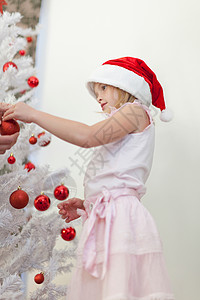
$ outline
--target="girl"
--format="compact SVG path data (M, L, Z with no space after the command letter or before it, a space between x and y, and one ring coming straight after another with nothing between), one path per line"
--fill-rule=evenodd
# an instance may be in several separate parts
M70 120L56 117L34 109L23 103L18 103L7 110L4 115L4 121L13 118L26 122L34 122L58 137L72 144L87 148L95 147L92 158L88 165L84 179L84 200L73 198L59 204L60 213L67 223L82 215L83 223L83 228L77 251L77 265L72 277L71 283L66 300L173 300L174 296L171 290L163 255L162 243L153 218L141 202L141 197L146 193L145 183L149 175L153 159L154 145L154 124L148 107L152 104L162 110L161 119L165 121L169 120L165 106L162 87L151 69L140 59L129 57L125 57L106 62L95 71L87 83L87 88L101 106L106 119L91 126Z

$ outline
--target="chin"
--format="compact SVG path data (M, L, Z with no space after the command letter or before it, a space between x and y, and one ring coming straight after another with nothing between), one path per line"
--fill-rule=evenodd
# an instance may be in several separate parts
M106 108L102 111L105 113L110 113L110 108Z

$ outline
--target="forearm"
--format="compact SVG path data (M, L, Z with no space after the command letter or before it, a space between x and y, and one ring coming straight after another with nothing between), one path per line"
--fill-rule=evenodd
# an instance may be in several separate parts
M41 111L35 110L33 117L33 122L40 126L41 127L59 138L72 144L85 148L87 148L88 143L88 139L90 135L90 129L91 127L83 123L54 116L50 114Z

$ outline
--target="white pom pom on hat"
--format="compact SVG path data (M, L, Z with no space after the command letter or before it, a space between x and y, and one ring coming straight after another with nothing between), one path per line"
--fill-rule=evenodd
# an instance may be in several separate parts
M146 64L143 60L137 58L129 57L124 57L116 59L109 60L104 63L99 67L95 70L88 80L86 85L90 93L96 98L94 91L94 82L102 83L114 86L119 88L129 93L134 96L144 104L147 106L153 105L161 110L160 119L165 122L171 121L173 117L173 113L168 109L166 109L162 87L157 79L155 74Z
M173 118L173 112L168 108L169 109L165 109L161 111L160 118L161 121L168 122L172 120Z

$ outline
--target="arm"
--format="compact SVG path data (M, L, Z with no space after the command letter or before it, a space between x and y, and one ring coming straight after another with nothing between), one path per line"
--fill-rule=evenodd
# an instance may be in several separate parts
M70 143L84 148L88 139L89 131L90 127L88 125L75 121L58 117L52 115L41 111L36 111L34 115L33 122L51 133L61 139Z
M122 138L129 133L140 130L149 124L149 120L147 114L140 106L134 105L126 105L116 112L114 115L107 119L99 122L91 126L78 122L54 116L44 112L39 111L22 102L21 101L7 110L4 115L4 121L13 118L29 123L34 122L46 130L58 137L68 142L81 147L87 148L94 147L110 143Z
M10 106L8 110L4 113L3 120L5 121L13 118L24 122L29 123L33 122L54 135L63 140L73 144L81 147L85 147L86 142L88 139L90 126L82 123L62 118L53 115L37 110L26 104L22 102L19 102L15 105Z

